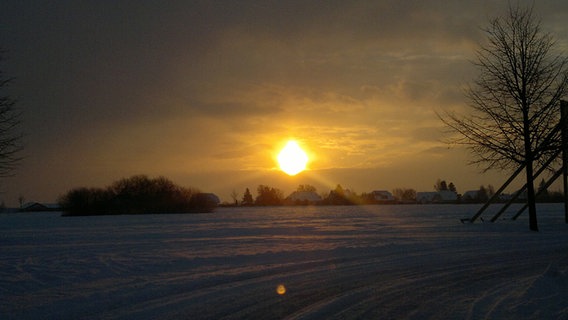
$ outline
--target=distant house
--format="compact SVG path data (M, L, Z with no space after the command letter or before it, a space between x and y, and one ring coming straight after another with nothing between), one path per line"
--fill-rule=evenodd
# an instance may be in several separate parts
M433 203L439 196L438 192L417 192L416 195L416 201L419 203Z
M461 198L463 202L478 202L480 197L479 196L479 190L469 190L464 193Z
M36 202L29 202L25 204L20 208L20 211L25 212L38 212L53 211L57 211L61 210L60 206L56 204L44 204Z
M527 191L525 190L521 192L520 190L513 192L512 196L510 197L517 197L517 200L526 200L527 198Z
M317 192L309 191L295 191L289 195L286 199L286 202L293 204L316 204L321 202L322 200L321 196L316 193Z
M204 196L210 200L208 201L210 201L216 205L219 205L220 203L220 199L216 194L210 193L204 193Z
M191 198L190 202L193 209L197 212L211 212L220 204L220 200L216 194L210 193L195 193Z
M493 195L489 194L488 194L486 190L482 189L483 190L472 190L465 192L463 196L462 197L462 201L465 202L487 202L490 198ZM501 200L501 196L499 196L499 200L502 201L507 201L505 200Z
M436 192L417 192L416 199L418 203L454 203L458 201L458 196L456 192L448 190L441 190Z
M468 190L470 191L466 191L462 196L462 200L468 201L471 200L477 199L478 197L479 190Z
M375 201L379 203L391 203L395 202L395 198L394 197L389 191L383 190L376 190L371 193L373 197L374 201Z
M513 197L513 195L509 194L500 194L498 198L499 200L500 201L505 202L510 201Z
M458 194L454 191L446 190L440 190L442 191L438 191L438 192L440 196L439 202L448 203L457 202L458 198Z

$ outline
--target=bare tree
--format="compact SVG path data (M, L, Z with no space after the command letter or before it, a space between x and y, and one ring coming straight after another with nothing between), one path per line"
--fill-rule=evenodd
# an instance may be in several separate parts
M4 74L0 68L0 177L9 176L21 159L18 155L22 148L21 141L22 137L17 128L20 123L20 114L14 109L15 100L11 99L9 95L5 93L5 90L13 78L5 78ZM3 51L0 49L0 62L3 62Z
M477 53L475 64L479 71L479 76L465 92L472 113L464 115L448 112L440 116L447 126L458 136L451 142L467 146L475 158L470 163L480 165L484 172L491 169L512 170L525 165L528 200L530 230L538 231L536 212L533 169L534 163L543 164L560 146L560 133L554 129L559 121L559 101L566 93L568 83L567 58L555 52L555 42L551 34L542 31L540 22L533 16L533 8L510 7L507 15L493 19L485 31L488 41Z
M233 189L231 193L230 194L230 195L233 200L234 205L238 205L238 201L239 193L235 190Z

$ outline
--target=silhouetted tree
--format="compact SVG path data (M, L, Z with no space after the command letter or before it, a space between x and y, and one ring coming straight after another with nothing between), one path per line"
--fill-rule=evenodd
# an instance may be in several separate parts
M338 184L335 189L330 191L329 195L325 198L325 203L333 205L349 205L354 204L355 197L353 193L348 190L344 190L342 186Z
M401 201L415 201L416 199L416 190L407 188L397 188L393 190L393 196L397 199Z
M434 184L434 189L437 191L444 191L448 190L447 182L444 180L438 179L436 182L435 186Z
M542 32L539 20L535 19L532 8L522 8L518 7L509 7L508 15L491 20L489 26L485 31L489 42L478 51L476 66L480 72L477 79L467 92L471 114L464 116L449 112L440 117L450 129L461 136L451 142L467 146L475 157L470 163L482 166L483 171L494 169L516 169L521 165L525 165L530 230L538 231L533 176L533 164L545 162L559 147L559 134L547 141L559 121L558 107L561 98L565 95L568 85L567 58L554 53L555 42L550 34Z
M363 192L359 197L359 204L376 204L377 202L373 193L371 192L372 193Z
M258 194L255 201L255 204L264 206L271 205L281 205L284 198L282 192L278 189L272 188L268 186L264 185L259 185L257 189Z
M17 131L20 123L20 114L16 112L15 105L16 101L9 97L4 91L13 79L14 78L6 78L0 68L0 177L9 176L21 159L18 155L23 148L22 145L22 135ZM3 52L0 48L0 62L3 62Z
M236 190L232 190L231 194L230 195L233 200L234 205L237 206L238 204L238 197L239 195L237 191Z
M493 185L489 184L487 187L488 196L491 197L495 194L495 189Z
M334 190L335 193L339 196L344 197L345 195L344 189L343 188L339 183Z
M454 192L458 193L457 192L457 189L454 184L455 183L451 182L450 183L448 186L448 190Z
M207 197L203 194L194 189L179 187L169 180L162 177L151 179L143 175L139 175L117 181L107 188L79 188L73 189L60 198L59 202L67 215L115 214L163 213L174 213L202 211L212 209ZM199 197L193 197L196 195L203 195Z
M241 202L241 205L248 206L255 204L251 193L250 192L249 188L246 188L245 192L243 196L243 198Z
M67 194L60 198L59 203L67 215L86 215L103 214L118 213L112 209L114 209L113 204L113 200L115 196L111 190L98 188L83 188L77 188L70 190Z
M480 202L486 202L489 198L490 195L489 194L487 189L482 185L479 188L476 200Z
M20 209L22 209L25 203L25 197L23 195L19 195L18 197L18 201Z
M550 194L546 187L546 182L543 178L539 184L538 190L539 196L538 194L537 200L541 201L542 202L548 202L550 199Z

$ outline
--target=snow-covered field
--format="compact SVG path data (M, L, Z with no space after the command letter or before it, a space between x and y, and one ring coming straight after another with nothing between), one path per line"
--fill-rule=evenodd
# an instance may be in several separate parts
M539 205L540 233L529 232L526 214L514 222L462 224L459 219L472 216L480 205L416 205L343 207L221 208L214 214L83 217L61 217L56 213L0 214L0 319L7 319L403 319L568 319L568 225L564 224L563 205Z

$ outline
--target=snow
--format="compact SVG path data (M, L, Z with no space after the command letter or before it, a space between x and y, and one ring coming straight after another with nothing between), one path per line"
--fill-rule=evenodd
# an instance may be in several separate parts
M221 208L213 214L82 217L61 217L56 213L0 214L0 318L7 319L351 319L568 319L568 225L564 224L563 204L539 205L540 233L530 232L525 215L516 221L500 220L495 223L462 224L459 219L472 216L480 205L416 205L250 208Z

